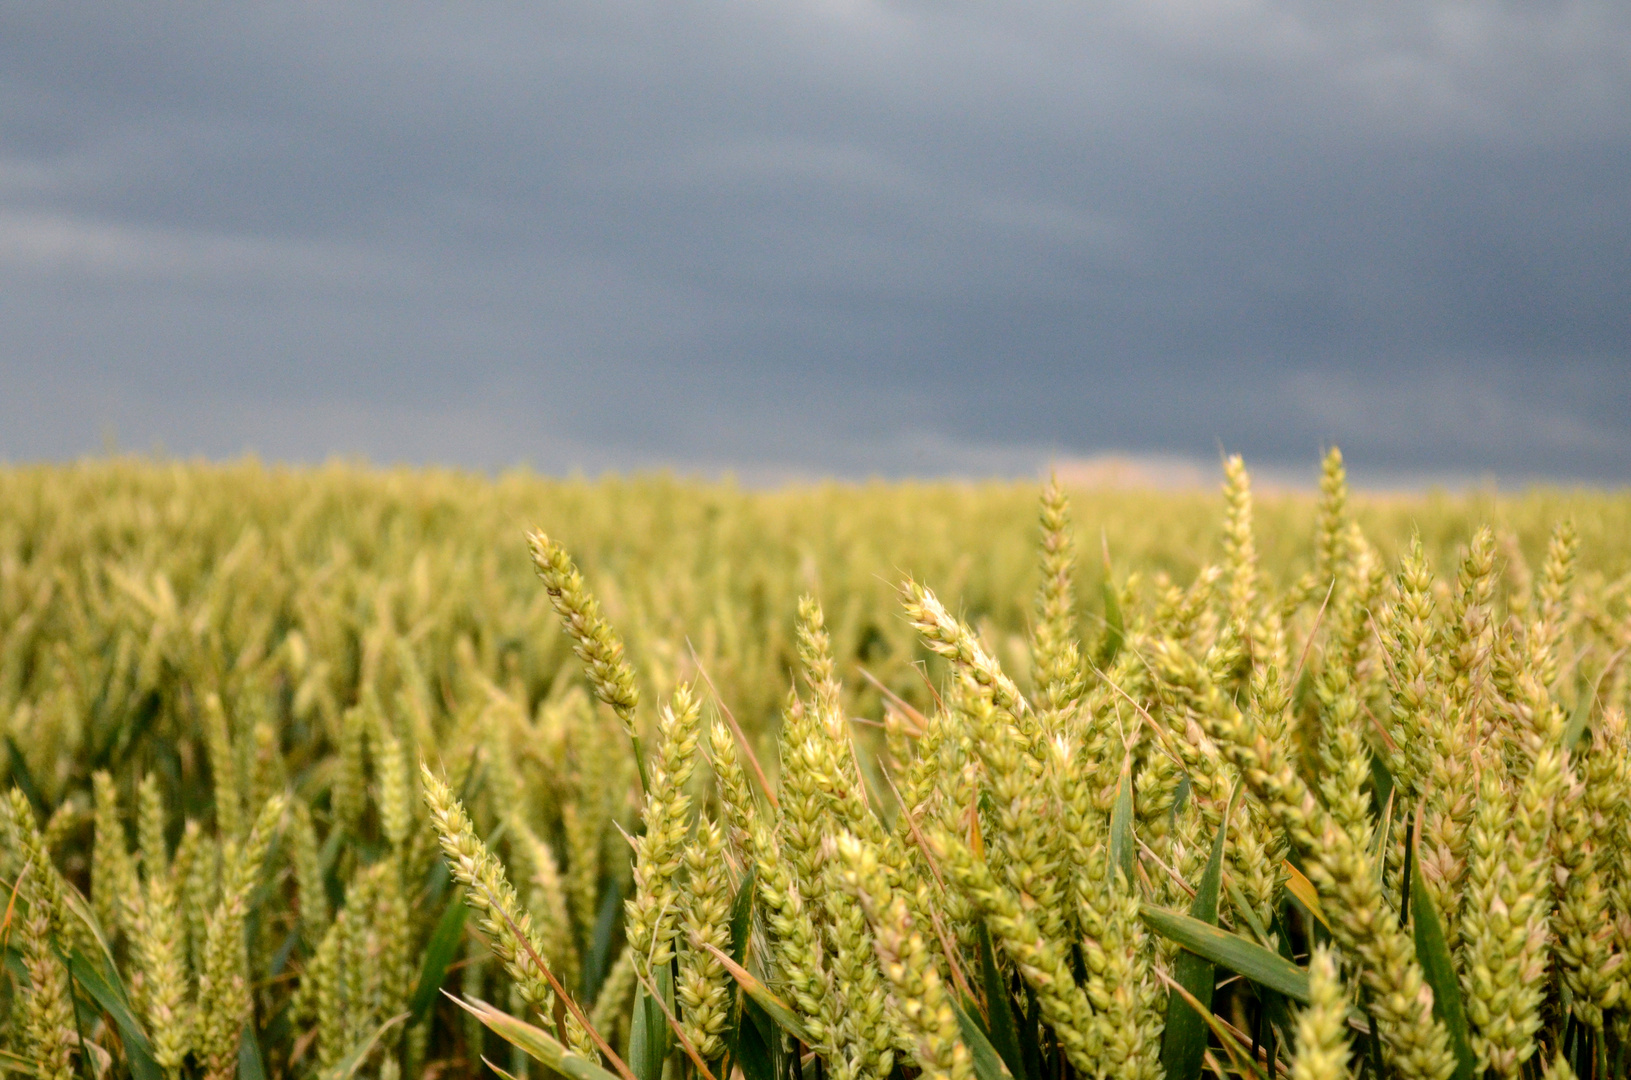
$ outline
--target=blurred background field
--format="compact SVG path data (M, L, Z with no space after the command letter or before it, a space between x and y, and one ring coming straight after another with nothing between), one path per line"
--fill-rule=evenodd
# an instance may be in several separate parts
M14 750L50 807L81 787L115 744L126 758L186 771L201 695L212 690L277 724L283 751L301 768L301 744L332 732L372 679L386 701L409 681L435 729L501 699L530 715L578 679L575 661L529 563L522 533L542 527L570 550L620 633L653 701L701 665L722 702L756 735L770 731L796 659L792 640L797 597L806 590L822 600L856 713L877 717L879 692L855 672L859 665L904 699L923 705L928 685L914 665L929 660L895 602L897 582L911 574L956 606L1022 680L1036 567L1036 483L828 483L762 491L659 474L594 480L336 465L302 468L119 459L0 469L0 715ZM1496 528L1509 582L1524 585L1555 521L1570 516L1581 530L1580 571L1618 597L1631 566L1631 494L1539 489L1533 491L1354 495L1354 517L1389 566L1416 529L1434 565L1445 569L1479 523ZM1080 608L1087 623L1101 617L1106 562L1117 588L1167 575L1182 583L1221 554L1222 496L1215 492L1076 488L1071 494L1081 549ZM1257 541L1265 574L1286 585L1311 567L1315 495L1284 490L1257 496Z

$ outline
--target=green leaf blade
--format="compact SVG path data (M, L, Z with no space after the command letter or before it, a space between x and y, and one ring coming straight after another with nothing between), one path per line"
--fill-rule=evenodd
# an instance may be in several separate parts
M387 1020L361 1041L338 1063L326 1072L321 1074L321 1080L351 1080L377 1043L391 1028L408 1019L409 1013L403 1012Z
M1155 931L1220 966L1304 1004L1309 1002L1309 986L1307 970L1244 938L1184 914L1145 903L1141 912L1144 921Z
M1209 1033L1204 1017L1175 988L1170 991L1162 1053L1164 1072L1168 1080L1198 1080L1202 1072ZM1227 814L1218 829L1189 913L1190 917L1209 926L1216 926L1228 818ZM1211 960L1186 949L1178 954L1173 965L1173 978L1204 1010L1210 1010L1215 986L1215 965Z
M637 990L634 1011L631 1020L627 1063L638 1080L662 1080L664 1065L673 1048L673 1034L662 1006L642 984ZM653 981L672 1011L673 986L671 966L663 965L653 973Z
M767 1040L765 1031L774 1029L774 1024L753 999L745 998L736 1032L736 1041L732 1049L732 1058L747 1080L777 1080L783 1071L780 1065L780 1045L772 1046Z
M815 1043L794 1011L758 979L730 957L713 946L707 945L708 951L719 960L748 997L778 1026L796 1040L807 1046L814 1046Z
M1446 1028L1457 1063L1454 1080L1475 1080L1477 1064L1470 1045L1469 1031L1458 979L1440 917L1422 874L1419 854L1413 851L1410 881L1410 916L1418 961L1423 969L1423 976L1433 992L1433 1014ZM1419 833L1419 816L1414 833Z
M982 986L986 999L991 1042L1014 1077L1025 1077L1029 1080L1041 1080L1040 1075L1031 1075L1027 1073L1017 1018L1013 1010L1006 981L998 965L987 927L982 922L977 925L976 935L981 969Z
M77 948L69 960L70 971L74 979L110 1017L119 1033L134 1080L163 1080L164 1073L152 1056L152 1047L146 1032L131 1010L126 992L115 970L110 978L102 966L93 964Z
M1112 809L1110 836L1110 850L1111 866L1119 868L1125 877L1129 887L1135 882L1135 849L1133 833L1133 814L1134 808L1131 777L1132 761L1130 756L1123 761L1116 799Z
M456 892L450 899L427 944L420 974L410 1005L410 1026L421 1021L434 1003L461 942L468 909L463 902L461 894Z
M952 1006L957 1018L963 1041L970 1051L977 1080L1015 1080L1012 1074L969 1008L952 1000Z
M617 1075L569 1050L550 1034L483 1001L474 1000L456 1002L495 1033L568 1080L621 1080Z
M267 1073L263 1053L252 1023L246 1023L241 1031L238 1061L239 1066L238 1075L239 1080L267 1080Z
M1096 657L1098 666L1107 672L1124 645L1125 637L1124 619L1116 589L1112 581L1112 571L1107 547L1103 554L1103 577L1100 586L1104 607L1105 631Z

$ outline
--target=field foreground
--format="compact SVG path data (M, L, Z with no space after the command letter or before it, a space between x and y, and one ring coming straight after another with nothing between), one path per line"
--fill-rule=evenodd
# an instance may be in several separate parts
M870 1077L1040 1080L1068 1075L1194 1080L1205 1070L1268 1077L1625 1076L1631 1031L1631 765L1623 658L1631 642L1631 496L1590 493L1350 498L1334 454L1317 495L1254 499L1238 461L1219 496L1042 490L1021 484L836 485L758 492L660 477L585 482L427 472L110 462L0 469L0 877L5 889L0 1072L52 1077L561 1074L577 1079Z

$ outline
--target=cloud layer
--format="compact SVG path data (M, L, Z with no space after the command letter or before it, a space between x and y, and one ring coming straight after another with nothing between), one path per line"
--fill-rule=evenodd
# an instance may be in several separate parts
M97 449L110 428L124 445L306 459L351 452L378 459L597 468L660 465L855 473L1023 471L1045 456L1118 452L1212 457L1220 446L1269 465L1311 464L1322 443L1341 442L1358 470L1631 481L1631 183L1631 8L1607 1L1405 2L1345 8L1306 0L1109 0L1103 3L563 0L552 5L8 5L0 25L0 457L63 457Z

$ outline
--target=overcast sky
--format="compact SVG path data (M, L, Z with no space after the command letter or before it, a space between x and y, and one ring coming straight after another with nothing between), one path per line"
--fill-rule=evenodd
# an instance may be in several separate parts
M8 3L0 8L0 459L67 458L105 446L313 461L328 456L567 470L658 466L845 475L1026 472L1051 455L1158 454L1215 461L1220 447L1263 466L1312 470L1322 445L1340 443L1359 477L1432 474L1631 481L1631 5L1621 0L1105 0L883 3L869 0L610 0L429 4Z

